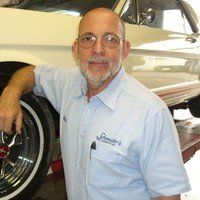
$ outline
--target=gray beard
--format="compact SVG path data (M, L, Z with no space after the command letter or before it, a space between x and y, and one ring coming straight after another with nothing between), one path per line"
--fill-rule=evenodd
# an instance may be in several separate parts
M109 78L111 78L115 76L118 71L119 67L119 66L112 64L111 68L110 66L110 71L103 75L98 77L96 77L89 73L88 68L87 70L88 62L86 63L80 63L80 70L83 75L89 83L92 88L99 88L104 82L106 80Z

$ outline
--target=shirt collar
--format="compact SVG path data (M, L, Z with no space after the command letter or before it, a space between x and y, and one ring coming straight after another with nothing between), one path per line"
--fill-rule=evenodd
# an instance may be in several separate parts
M125 84L127 79L124 68L122 67L116 76L110 83L102 92L97 95L96 96L108 107L113 111L114 111L118 97L122 90Z
M87 88L87 82L85 78L79 70L79 74L77 82L78 80L79 82L79 87L76 94L75 93L75 97L80 98L78 97L85 96L86 96Z
M116 76L104 90L98 94L94 96L90 99L91 101L96 98L99 98L102 102L103 103L113 111L114 111L118 97L124 86L126 82L127 78L124 68L122 67ZM76 97L86 96L87 88L87 82L83 75L81 73L81 79L80 88L78 91L76 95Z

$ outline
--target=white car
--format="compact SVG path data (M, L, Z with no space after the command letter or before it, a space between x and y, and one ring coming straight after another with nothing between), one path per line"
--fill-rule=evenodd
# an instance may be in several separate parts
M0 90L4 88L12 73L22 67L27 65L43 65L72 67L76 67L71 50L72 45L77 36L77 28L81 17L87 10L98 7L106 7L112 9L121 16L126 23L127 38L131 43L131 52L124 65L126 72L138 80L154 92L164 100L171 110L176 106L186 102L192 114L197 117L200 117L200 35L199 33L200 25L198 13L200 12L198 1L194 0L105 0L98 1L89 0L1 0L0 5L0 17L1 21L0 42ZM46 100L30 93L22 97L21 102L23 110L23 134L16 136L13 127L13 135L9 136L0 132L0 199L29 199L34 193L42 182L48 170L54 137L55 128L58 129L58 116Z

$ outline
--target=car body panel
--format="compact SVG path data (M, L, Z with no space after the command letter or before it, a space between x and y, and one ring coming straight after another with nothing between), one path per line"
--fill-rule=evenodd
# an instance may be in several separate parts
M188 38L192 35L165 30L158 28L152 28L144 25L126 24L127 39L131 42L131 52L124 64L126 72L138 80L157 94L170 106L174 105L200 94L200 85L199 81L200 65L200 46L198 33L195 33L196 42L191 42ZM22 62L33 65L37 65L64 66L68 67L77 66L71 50L73 43L77 37L78 25L81 17L55 13L9 8L0 8L0 14L1 20L0 45L0 62L5 62L9 61ZM120 0L114 10L120 14L126 1ZM199 20L192 11L188 14L192 19L195 15L195 24ZM191 7L186 8L190 11Z

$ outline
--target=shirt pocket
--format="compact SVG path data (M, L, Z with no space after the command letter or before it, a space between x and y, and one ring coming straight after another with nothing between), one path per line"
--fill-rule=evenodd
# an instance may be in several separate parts
M107 188L126 187L127 185L127 181L129 178L126 173L124 173L125 168L126 164L125 157L121 154L115 151L107 150L95 150L91 149L91 155L89 161L87 177L87 181L89 185L93 185L94 186L109 189Z

